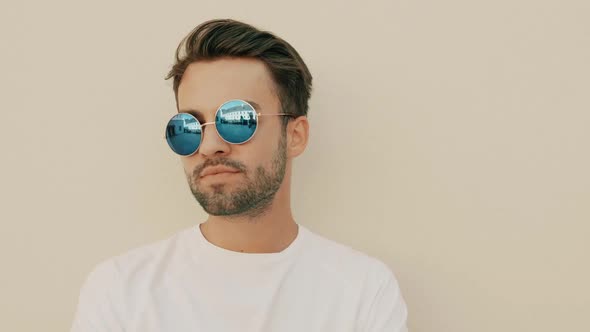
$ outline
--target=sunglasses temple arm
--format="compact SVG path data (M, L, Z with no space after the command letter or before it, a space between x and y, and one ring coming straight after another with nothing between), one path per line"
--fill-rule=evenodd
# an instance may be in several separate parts
M257 116L281 116L279 115L293 116L293 114L284 113L272 114L265 114L257 113Z

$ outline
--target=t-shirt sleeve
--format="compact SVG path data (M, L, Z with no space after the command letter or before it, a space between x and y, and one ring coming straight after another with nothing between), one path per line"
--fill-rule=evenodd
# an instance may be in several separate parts
M121 303L118 299L120 299L118 271L113 260L108 260L98 264L87 276L80 290L77 306L70 332L124 332L120 307Z
M379 280L378 287L369 307L368 314L361 330L363 332L408 332L407 319L408 313L406 304L404 300L398 283L393 273L390 268L379 260L377 263L377 271L375 280Z

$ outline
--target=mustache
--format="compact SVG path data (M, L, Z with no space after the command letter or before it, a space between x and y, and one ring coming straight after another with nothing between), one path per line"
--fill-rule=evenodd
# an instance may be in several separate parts
M223 158L212 159L208 159L202 164L195 167L192 173L193 178L198 178L203 171L206 167L213 166L222 165L228 167L233 168L241 172L246 172L246 166L241 163L237 161L222 157Z

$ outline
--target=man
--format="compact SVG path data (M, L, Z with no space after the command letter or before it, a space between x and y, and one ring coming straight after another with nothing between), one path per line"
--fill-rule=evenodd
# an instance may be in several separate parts
M308 140L309 126L306 118L311 89L312 76L298 53L285 41L269 33L235 20L212 20L197 26L180 44L176 53L176 62L167 77L172 78L178 112L166 125L165 136L172 151L180 155L191 192L209 216L205 222L181 231L167 239L138 248L98 264L88 276L80 292L79 302L72 328L73 332L106 331L149 332L205 331L209 332L254 331L323 331L406 331L407 309L394 274L379 260L314 233L293 219L290 206L291 161L305 150Z

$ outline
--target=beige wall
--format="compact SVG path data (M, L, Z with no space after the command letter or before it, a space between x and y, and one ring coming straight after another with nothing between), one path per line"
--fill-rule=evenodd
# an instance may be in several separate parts
M69 329L82 279L98 261L164 237L206 218L187 188L179 159L171 153L162 137L165 122L175 111L170 81L163 81L178 41L199 22L216 17L238 18L274 32L291 42L306 60L316 80L310 113L311 131L310 149L295 163L293 204L296 219L313 230L381 258L396 271L410 310L409 328L414 332L553 331L590 331L590 243L590 112L590 6L588 1L505 0L501 1L381 1L352 2L244 1L221 4L217 1L148 2L144 1L24 1L3 12L2 85L2 162L1 181L2 262L1 331L64 331Z

